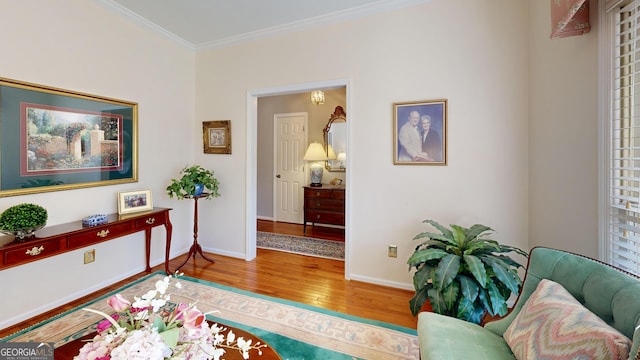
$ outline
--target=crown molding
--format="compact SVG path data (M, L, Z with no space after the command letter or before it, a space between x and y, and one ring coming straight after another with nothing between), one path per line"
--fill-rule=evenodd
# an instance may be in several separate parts
M108 9L122 16L155 32L179 45L191 50L195 50L196 46L162 27L152 22L127 8L112 0L95 0Z
M362 18L371 15L393 10L430 2L433 0L380 0L372 3L334 12L319 16L305 19L260 30L232 36L201 44L195 46L196 51L207 50L229 46L262 38L324 26L358 18Z
M267 37L324 26L353 19L360 18L384 12L429 2L433 0L381 0L364 5L298 21L267 28L260 30L236 35L200 44L194 44L182 38L145 18L112 0L95 0L99 3L118 14L155 32L190 50L198 51L224 47Z

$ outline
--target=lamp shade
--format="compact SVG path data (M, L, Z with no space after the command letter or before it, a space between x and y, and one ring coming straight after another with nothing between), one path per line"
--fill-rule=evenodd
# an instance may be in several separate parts
M327 154L328 160L333 160L337 158L336 154L333 148L330 144L327 144Z
M315 142L310 144L303 158L303 160L310 161L319 161L328 160L327 154L324 150L322 145L317 142Z

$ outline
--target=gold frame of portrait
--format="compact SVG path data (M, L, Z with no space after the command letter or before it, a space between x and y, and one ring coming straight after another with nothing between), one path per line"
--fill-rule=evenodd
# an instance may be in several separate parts
M423 165L446 166L448 157L447 144L447 138L448 134L447 121L448 102L447 99L437 99L433 100L414 101L393 103L393 143L394 141L393 161L394 165ZM439 133L440 139L440 143L430 155L424 150L425 144L421 138L420 130L418 130L418 136L417 140L411 133L411 138L406 145L401 144L400 136L406 139L407 130L402 130L402 127L409 122L409 115L414 112L418 112L418 120L417 127L420 129L422 118L426 116L430 119L429 125L435 135ZM431 138L427 137L431 144L430 145L433 149L433 143L438 141L437 136L432 136ZM420 149L415 148L418 144L415 142L420 140ZM405 148L411 146L412 150L404 150Z
M207 154L231 154L231 120L217 120L215 121L206 121L202 122L203 132L203 151ZM221 142L211 140L214 135L221 138Z

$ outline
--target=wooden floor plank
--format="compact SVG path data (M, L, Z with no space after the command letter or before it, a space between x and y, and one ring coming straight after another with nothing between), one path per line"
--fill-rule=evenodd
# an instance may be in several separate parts
M303 232L304 228L302 224L298 224L281 222L277 222L259 219L257 222L257 229L258 231L275 233L316 238L339 241L345 242L345 228L340 228L318 225L312 226L310 223L306 228L306 232Z
M181 270L185 275L210 281L265 295L303 303L335 311L412 328L416 329L416 319L411 315L408 304L413 292L405 290L382 286L356 281L348 281L344 279L344 262L336 260L312 257L270 250L258 249L258 257L251 261L207 253L216 263L210 263L198 256L189 260ZM0 330L0 337L4 337L23 328L47 319L62 312L78 306L132 281L145 274L141 273L106 288L19 324L5 329ZM185 260L185 254L170 261L170 269L174 269ZM153 267L153 271L164 270L164 264Z

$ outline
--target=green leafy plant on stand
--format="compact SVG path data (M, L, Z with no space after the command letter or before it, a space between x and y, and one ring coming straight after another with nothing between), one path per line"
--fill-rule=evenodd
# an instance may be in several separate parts
M171 179L171 184L165 189L170 198L176 197L179 199L190 198L195 195L198 196L197 187L200 188L199 192L206 194L204 198L209 199L220 196L218 191L219 187L219 182L214 176L214 172L198 165L188 166L188 165L179 172L183 176L179 179Z
M476 224L468 228L457 225L450 225L450 230L433 220L424 220L435 228L441 233L424 232L415 236L414 240L427 239L417 246L407 262L410 268L416 270L413 276L413 283L416 292L409 303L412 314L417 315L428 300L434 312L479 324L487 313L493 316L504 316L508 313L507 301L512 294L518 295L522 282L517 270L523 266L504 254L512 251L527 258L528 254L519 248L500 244L493 240L485 238L492 229L484 225Z

